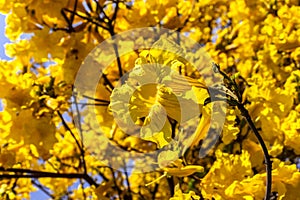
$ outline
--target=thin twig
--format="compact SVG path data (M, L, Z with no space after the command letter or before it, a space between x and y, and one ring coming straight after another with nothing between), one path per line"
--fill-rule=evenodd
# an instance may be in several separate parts
M117 14L119 9L119 0L118 0L116 1L115 2L115 10L113 15L109 23L114 27L116 18L117 18Z
M73 24L75 16L74 12L75 13L77 8L78 0L75 0L74 3L73 14L72 12L71 15L71 19L70 17L71 24ZM72 27L73 29L73 26Z
M32 184L42 191L43 192L52 199L54 199L54 197L50 192L45 189L45 187L42 187L44 186L40 184L33 180L31 180Z
M121 78L123 76L123 72L121 62L119 53L117 44L115 43L113 43L113 45L117 61L118 68L119 72L119 77ZM110 35L112 36L115 34L113 33Z
M121 196L122 192L117 183L116 177L115 176L115 172L112 167L109 167L110 171L111 171L114 185L118 193L119 199L121 199Z
M81 18L86 20L91 23L96 25L108 31L109 29L96 21L95 22L92 18L88 17L82 15L77 13L78 12L73 12L73 11L66 8L63 8L63 11L68 11L66 12L75 13L73 14Z
M102 76L103 77L105 82L106 82L108 87L107 88L109 92L112 92L114 90L114 86L113 85L107 77L107 75L103 73Z
M91 97L86 95L82 95L82 97L92 100L97 101L95 102L100 102L109 104L110 102L111 101L105 100L104 100L96 98Z
M81 145L75 136L75 135L68 125L67 125L66 121L65 121L63 116L62 115L58 110L57 112L62 121L62 123L66 130L70 132L71 135L75 141L80 151L81 151L81 147L82 149Z
M83 197L83 199L87 199L86 196L86 194L84 190L84 184L82 180L83 179L80 179L80 183L82 191Z
M105 19L109 21L110 21L110 19L105 12L103 8L100 4L98 0L94 0L94 3L95 1L97 5L96 10L96 11L98 15L98 19L99 21L103 20L100 18L100 14L101 13L103 14L104 18ZM98 11L99 9L100 11L100 12L99 14Z
M127 171L126 163L123 159L124 168L124 172L126 181L128 188L128 200L132 200L132 193L130 184L128 172Z
M77 113L77 117L79 129L81 140L81 146L80 150L81 156L81 161L83 165L85 175L87 173L87 169L85 159L85 153L83 141L83 135L81 123L81 116L78 105L77 100L77 98L74 94L73 96L75 104L76 111Z
M115 8L114 13L112 17L108 22L108 26L109 26L108 30L112 38L115 34L114 27L115 26L115 22L119 8L119 1L116 1L115 4ZM121 62L119 53L118 49L118 45L115 43L113 43L113 46L115 53L117 61L118 68L119 74L120 79L123 75L123 72Z

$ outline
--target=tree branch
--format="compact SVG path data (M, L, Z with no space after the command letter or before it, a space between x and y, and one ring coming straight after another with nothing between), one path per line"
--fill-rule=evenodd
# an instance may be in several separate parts
M33 170L28 169L12 168L8 168L6 169L2 167L0 167L0 171L5 172L12 172L15 174L5 174L7 173L0 174L0 178L9 178L7 179L16 178L58 178L77 179L75 178L83 179L91 185L98 187L98 185L88 174L76 173L58 173Z
M266 184L266 189L265 200L269 200L271 196L272 180L272 162L269 155L268 150L265 144L263 139L259 133L252 120L247 109L245 108L243 104L240 103L237 105L242 114L246 119L248 123L248 124L254 133L260 144L262 148L264 155L266 166L267 177Z
M220 73L224 78L226 85L225 91L224 88L215 88L221 92L226 93L227 97L229 98L228 102L230 105L237 106L243 116L245 117L248 124L254 133L260 144L263 152L266 166L266 174L267 172L266 185L265 200L269 200L271 198L272 180L272 162L266 146L263 139L254 124L248 111L244 106L243 102L242 101L242 95L237 84L235 80L234 81L235 77L230 77L226 74L220 70L220 66L214 63L213 64L213 69L216 73Z

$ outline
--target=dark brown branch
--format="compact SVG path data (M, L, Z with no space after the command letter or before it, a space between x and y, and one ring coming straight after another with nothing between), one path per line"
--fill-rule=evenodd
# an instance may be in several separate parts
M108 30L112 38L115 34L114 27L115 26L115 22L119 8L119 1L117 0L115 3L115 9L112 17L108 22L108 26L109 26ZM118 49L118 45L115 43L113 43L113 45L117 61L118 68L119 74L120 79L123 75L123 72L121 62L119 53Z
M67 130L68 130L74 139L80 151L82 160L81 161L83 165L84 169L84 173L83 175L85 180L89 183L93 183L94 186L95 184L95 182L93 180L87 173L86 165L84 157L84 152L85 154L83 147L83 143L82 146L76 138L74 134L65 121L63 117L59 111L57 111L57 112L61 119L63 124L66 129Z
M77 98L74 94L73 96L75 103L76 113L77 111L77 117L79 129L81 140L80 152L81 154L81 162L83 166L84 170L85 175L87 173L87 169L85 159L85 153L83 141L83 136L81 122L81 117L79 109L77 102Z
M74 12L75 13L77 8L78 0L76 0L74 1L73 14L72 12L71 15L71 19L70 17L71 24L73 24L75 16ZM73 27L72 26L72 28L73 28Z
M167 177L167 180L169 187L171 197L173 197L175 193L174 188L175 186L173 176L169 177Z
M104 80L108 87L107 88L109 92L112 92L114 88L114 87L110 81L107 77L107 75L103 73L102 76L104 79Z
M105 103L109 104L110 102L111 101L99 99L91 97L86 95L82 95L82 97L92 100L96 101L97 102ZM74 94L77 95L77 93Z
M62 115L58 110L57 112L62 121L63 125L67 131L69 131L71 135L74 139L80 151L81 151L82 148L81 145L75 136L75 135L65 121Z
M84 190L84 181L83 183L82 179L80 179L80 183L82 191L83 197L83 199L87 199L86 196L86 194Z
M87 106L107 106L110 104L96 103L78 103L78 105L81 105L81 109L82 109Z
M15 178L61 178L74 179L78 178L83 179L91 185L93 185L97 187L98 185L90 176L86 174L76 173L58 173L41 171L26 169L12 168L8 168L6 169L1 167L0 170L0 171L4 172L4 174L0 174L0 178L10 178L8 179ZM6 174L5 172L10 173L8 172L12 172L15 174Z
M254 133L260 144L262 148L264 155L266 166L267 177L266 184L266 189L265 200L269 200L271 196L272 180L272 162L269 155L268 150L265 144L263 139L259 133L252 120L247 109L245 108L243 104L239 103L238 106L238 107L242 114L246 119L248 123L248 124Z
M156 193L158 192L159 184L155 183L155 185L153 191L151 192L152 196L152 199L155 199Z
M72 24L72 23L68 17L67 16L64 10L62 8L61 13L62 15L66 22L67 22L68 26L67 32L73 32L74 30Z
M98 26L106 30L108 30L110 29L106 27L96 21L94 21L91 17L87 17L77 13L78 12L75 12L66 8L63 8L63 11L70 12L70 13L74 13L74 15L75 15L85 20L86 20L91 23L96 25L97 26Z
M226 84L227 89L224 90L216 88L220 92L225 92L228 97L228 102L230 105L237 106L243 116L245 117L248 124L254 133L258 141L261 146L264 156L266 167L267 178L266 179L266 185L265 200L269 200L271 198L272 180L272 162L266 146L263 139L259 133L255 125L252 120L250 115L248 111L244 106L243 102L242 101L242 94L239 90L239 88L235 80L227 75L227 74L220 70L220 66L216 63L212 63L213 65L213 69L216 73L220 73L224 78L224 80Z
M132 194L129 178L129 176L127 172L126 162L123 160L124 167L124 171L126 182L128 187L127 192L128 190L128 195L127 196L128 200L132 200Z
M33 180L32 181L31 180L32 184L38 188L48 196L52 199L54 199L54 197L55 196L51 195L51 193L46 190L44 186L43 188L43 185L40 184Z
M116 189L118 193L119 199L121 199L121 196L122 192L117 183L116 177L115 176L115 172L112 167L109 167L110 171L111 171L113 180L114 186Z
M119 74L120 79L123 75L123 72L121 62L119 53L118 49L118 45L115 43L113 43L113 45L116 56L118 66ZM111 36L115 35L113 34L115 33L111 33Z
M115 6L115 10L113 15L110 21L110 23L114 28L115 22L119 8L119 0L118 0L114 3L117 4Z
M100 4L98 0L94 0L94 3L95 1L97 5L96 10L96 11L98 15L98 19L101 20L102 20L100 17L100 13L102 13L104 17L104 19L105 19L109 21L110 21L110 19L105 12L103 8Z

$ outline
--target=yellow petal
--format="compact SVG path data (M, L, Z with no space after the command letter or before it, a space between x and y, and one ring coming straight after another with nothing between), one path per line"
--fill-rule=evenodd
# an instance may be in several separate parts
M195 173L196 172L203 172L204 170L205 169L201 166L195 165L187 165L189 166L185 166L181 168L164 168L164 171L168 173L167 174L179 177L183 177L191 175Z

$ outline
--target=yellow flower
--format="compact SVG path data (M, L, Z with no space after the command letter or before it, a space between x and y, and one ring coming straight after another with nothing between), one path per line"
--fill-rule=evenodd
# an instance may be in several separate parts
M204 197L209 198L213 197L216 199L228 199L226 192L226 188L227 188L236 181L237 182L243 180L247 176L252 176L252 168L250 160L249 161L250 156L248 152L244 151L239 155L235 155L224 153L217 149L216 154L216 160L206 176L203 179L201 183L202 189L202 194L204 194Z
M170 143L174 136L172 125L170 120L174 120L179 123L184 123L194 118L198 118L205 99L208 97L207 87L201 81L185 76L180 75L179 72L174 70L187 65L187 61L184 60L184 50L171 41L162 39L155 43L150 50L141 52L140 57L136 61L135 66L129 74L125 84L115 88L112 93L110 106L116 121L122 130L129 134L138 134L142 139L155 142L160 149ZM130 133L133 129L135 133ZM138 129L139 134L134 127ZM168 47L171 51L167 51Z

